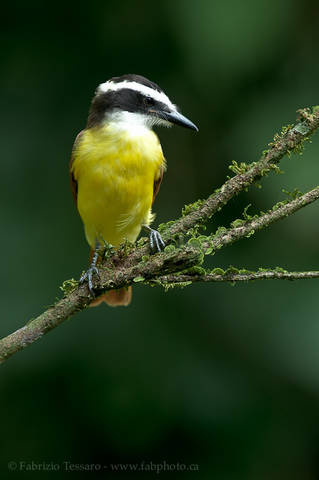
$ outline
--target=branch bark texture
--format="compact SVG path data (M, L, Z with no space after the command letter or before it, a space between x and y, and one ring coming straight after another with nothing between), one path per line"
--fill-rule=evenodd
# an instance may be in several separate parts
M206 271L202 266L204 257L236 241L249 236L273 223L290 215L319 198L319 187L276 205L268 212L234 221L229 228L219 228L215 234L208 236L198 234L198 228L204 224L233 197L274 170L278 169L277 165L284 156L300 150L305 142L319 126L319 112L317 108L313 113L308 109L299 110L299 118L294 126L285 127L280 135L276 136L259 160L250 164L234 164L229 168L237 174L230 178L217 190L205 200L198 201L185 208L183 216L177 220L161 226L161 233L167 245L163 253L150 255L147 239L142 239L135 245L125 244L118 250L108 252L100 267L100 279L95 289L97 296L108 290L125 287L135 283L158 284L163 286L186 285L196 282L230 282L275 279L307 279L319 277L319 271L299 272L290 272L280 269L260 269L255 272L244 270L229 269L225 271ZM76 313L86 308L92 300L86 285L79 286L74 279L64 282L62 287L65 296L53 306L18 330L0 340L0 363L32 343Z

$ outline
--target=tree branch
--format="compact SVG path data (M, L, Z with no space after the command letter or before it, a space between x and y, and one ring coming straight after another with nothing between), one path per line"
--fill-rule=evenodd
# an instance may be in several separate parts
M319 278L319 271L313 271L291 272L278 269L261 269L255 272L244 270L238 270L232 267L222 273L215 273L213 272L202 275L196 273L192 274L168 275L160 276L157 280L161 285L183 284L184 286L197 282L232 282L230 283L241 281L245 282L259 280L271 280L275 279L282 280L289 280L310 279ZM223 271L217 268L216 271Z
M223 186L211 195L196 208L196 201L194 205L194 210L178 220L172 225L167 233L168 238L178 233L187 231L199 223L204 223L211 218L211 216L225 205L229 200L268 173L273 170L277 170L277 165L284 156L293 153L301 153L304 144L309 138L319 127L319 111L317 110L311 114L309 109L299 109L298 116L299 121L293 126L283 127L281 135L275 134L274 141L269 144L271 149L264 151L259 161L248 164L234 165L229 168L237 174L225 182Z
M95 289L97 296L108 290L125 287L138 282L166 285L185 284L201 281L205 282L220 281L243 281L261 279L295 279L318 278L319 272L287 272L283 270L272 270L253 272L232 269L225 271L206 272L201 266L204 256L245 237L250 236L255 232L313 202L319 198L319 186L298 197L275 206L268 212L261 215L234 221L230 228L220 228L214 235L208 236L198 235L197 228L206 222L232 198L271 171L278 169L277 165L283 156L300 150L304 143L319 126L319 112L317 108L312 114L308 108L299 111L299 119L295 126L284 127L280 135L275 136L274 141L269 144L270 149L264 152L260 160L249 165L233 163L230 169L237 174L226 181L224 185L205 200L198 201L184 209L183 216L177 220L160 226L161 232L167 245L163 253L150 256L147 240L142 238L136 245L125 243L118 251L109 251L100 268L100 280ZM0 340L0 363L35 341L73 315L87 307L92 299L89 294L87 285L79 286L74 279L64 282L62 287L65 297L39 316L15 332ZM180 247L177 237L181 236L185 239L187 234L192 237Z
M280 206L276 206L270 211L245 222L237 227L235 227L228 229L223 229L221 233L218 233L212 236L211 242L205 240L203 243L204 248L212 248L215 250L226 246L245 237L250 237L257 230L262 229L279 220L289 216L304 207L316 201L319 197L319 186L304 194Z

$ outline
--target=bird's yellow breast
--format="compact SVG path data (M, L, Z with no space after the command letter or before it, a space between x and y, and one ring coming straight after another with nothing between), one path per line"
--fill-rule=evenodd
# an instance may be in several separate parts
M74 147L72 171L78 186L77 203L78 209L84 224L87 240L91 247L95 248L96 242L104 240L117 247L126 238L131 241L135 241L140 231L142 223L149 224L152 219L151 209L153 194L154 181L158 179L165 162L159 141L155 133L150 129L140 126L130 130L122 128L115 124L110 124L85 130Z

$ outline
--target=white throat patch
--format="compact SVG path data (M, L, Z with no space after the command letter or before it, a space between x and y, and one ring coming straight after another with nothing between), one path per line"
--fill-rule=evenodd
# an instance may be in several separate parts
M172 125L166 121L159 118L154 117L139 113L118 110L111 113L107 115L105 120L107 125L111 125L112 130L122 131L126 131L133 135L142 135L144 130L149 130L155 125L160 125L168 127Z

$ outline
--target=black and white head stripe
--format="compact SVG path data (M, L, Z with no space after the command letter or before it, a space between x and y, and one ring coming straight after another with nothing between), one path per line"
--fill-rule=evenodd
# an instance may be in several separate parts
M164 104L171 110L175 110L176 106L172 103L165 93L161 90L159 86L143 77L138 75L125 75L121 77L116 77L112 78L106 82L99 85L97 89L96 94L98 95L110 92L114 92L126 89L135 91L146 97L149 97L153 99L157 102Z
M90 128L109 123L116 123L122 126L142 124L147 128L151 128L155 125L161 125L168 126L175 124L196 130L199 130L194 124L180 113L176 107L158 85L143 77L138 75L129 74L118 77L114 77L104 83L100 84L92 101L88 119L87 128Z
M149 87L162 93L162 89L156 83L151 81L145 77L135 74L126 74L124 75L110 78L108 81L115 83L120 83L124 81L136 82Z

